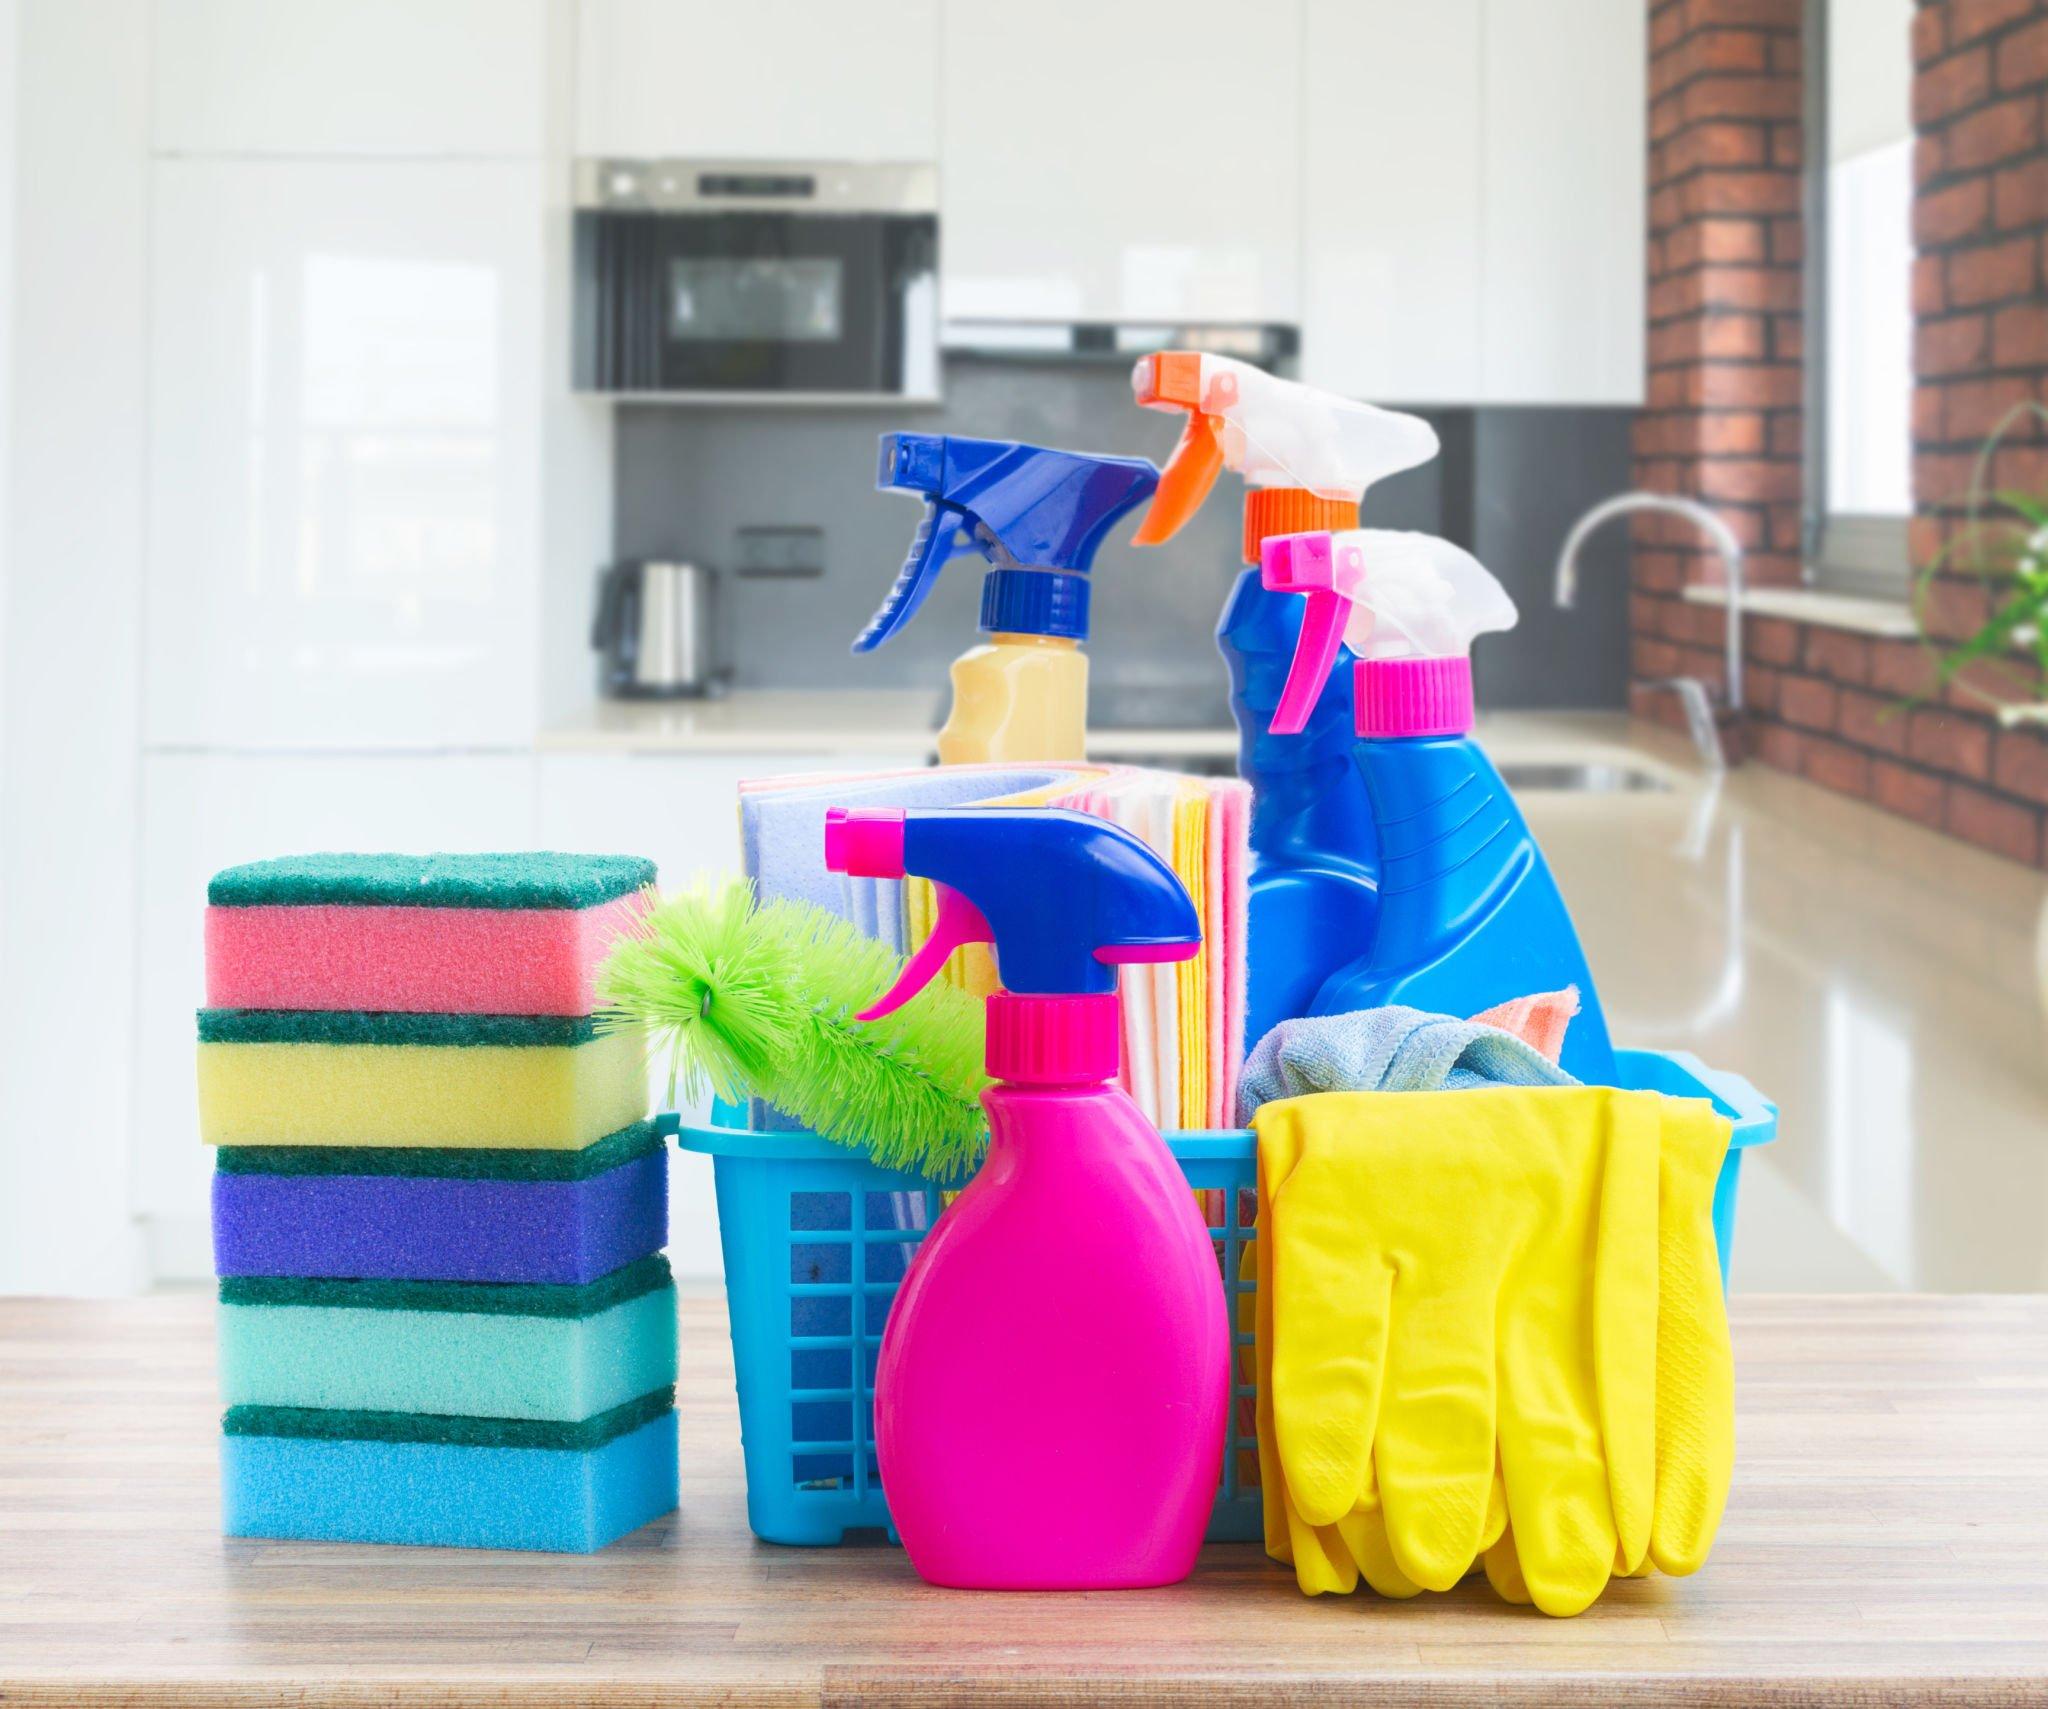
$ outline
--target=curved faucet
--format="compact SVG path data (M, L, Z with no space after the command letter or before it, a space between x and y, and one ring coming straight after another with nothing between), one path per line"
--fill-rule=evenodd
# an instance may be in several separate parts
M1707 506L1692 498L1634 490L1603 501L1584 513L1570 530L1560 550L1555 573L1556 605L1570 609L1575 599L1578 554L1586 539L1609 519L1632 512L1653 511L1680 516L1695 523L1709 536L1723 562L1726 587L1725 707L1737 717L1743 711L1742 676L1742 609L1745 563L1743 548L1725 519ZM1722 763L1721 747L1713 728L1711 695L1696 678L1679 678L1665 684L1678 692L1686 705L1696 744L1715 766Z

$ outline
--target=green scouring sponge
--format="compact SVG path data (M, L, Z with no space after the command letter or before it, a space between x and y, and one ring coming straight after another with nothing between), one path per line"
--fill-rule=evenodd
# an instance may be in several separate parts
M937 1181L956 1180L979 1162L988 1134L978 1095L985 1084L983 1002L949 985L936 982L891 1015L871 1024L853 1018L891 986L903 964L887 947L822 909L784 899L757 904L750 883L737 881L658 901L616 941L598 976L597 993L611 1008L609 1022L642 1025L670 1054L672 1100L678 1084L697 1096L707 1087L727 1102L762 1097L826 1139L866 1151L882 1167L916 1170Z

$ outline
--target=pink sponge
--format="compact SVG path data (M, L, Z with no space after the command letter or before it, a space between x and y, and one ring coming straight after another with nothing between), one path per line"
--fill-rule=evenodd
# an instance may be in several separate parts
M332 1010L570 1016L592 1013L594 972L614 938L637 919L647 904L634 893L594 907L545 909L324 905L209 906L206 917L207 1004L217 1008Z

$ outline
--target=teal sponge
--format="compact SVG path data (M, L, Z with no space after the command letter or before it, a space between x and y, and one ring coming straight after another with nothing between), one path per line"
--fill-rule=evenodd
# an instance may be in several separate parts
M424 855L319 853L245 864L220 871L208 884L208 902L215 906L390 906L516 909L578 909L594 907L639 890L656 881L655 863L634 857L532 852Z
M294 1278L231 1278L221 1283L218 1317L220 1392L228 1407L261 1406L573 1421L588 1419L676 1380L675 1291L658 1254L581 1285L340 1281Z

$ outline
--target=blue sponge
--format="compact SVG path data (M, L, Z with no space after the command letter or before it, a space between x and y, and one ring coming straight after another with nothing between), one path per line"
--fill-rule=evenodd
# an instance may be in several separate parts
M223 1529L230 1536L589 1553L676 1507L679 1496L676 1416L671 1410L594 1449L474 1446L443 1442L226 1434L221 1441Z

